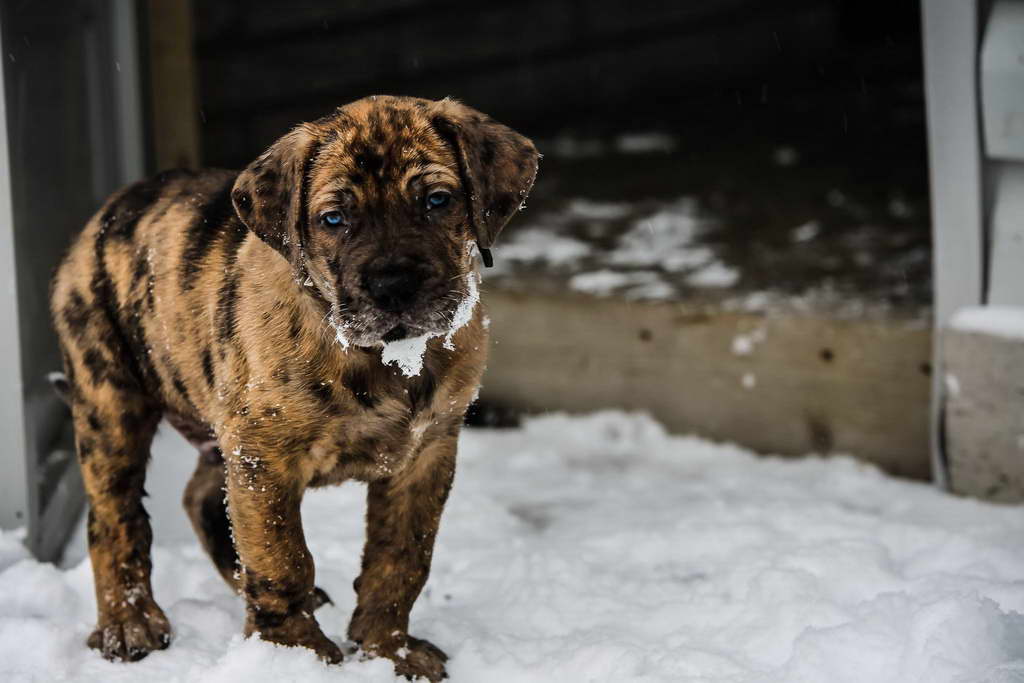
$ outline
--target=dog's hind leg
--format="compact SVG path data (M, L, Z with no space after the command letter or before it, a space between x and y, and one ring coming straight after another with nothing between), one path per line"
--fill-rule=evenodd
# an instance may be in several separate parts
M152 537L148 516L142 503L145 475L151 441L160 418L160 409L143 393L106 349L92 348L80 356L68 354L69 363L75 362L74 375L82 380L73 385L70 402L75 429L77 451L89 504L87 535L96 591L98 624L86 642L109 660L139 660L153 650L167 648L171 631L168 620L152 596L150 548Z
M219 459L211 462L208 455L201 453L195 470L184 491L183 506L201 543L217 570L234 592L240 592L237 557L231 536L231 528L224 501L225 474L223 461Z

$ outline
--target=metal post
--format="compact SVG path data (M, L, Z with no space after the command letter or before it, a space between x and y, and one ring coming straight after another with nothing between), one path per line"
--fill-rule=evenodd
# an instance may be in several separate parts
M0 457L0 469L4 474L0 479L0 528L12 528L26 525L28 518L28 497L31 486L28 471L21 365L17 285L15 261L15 242L7 120L5 98L0 96L0 274L0 359L0 383L5 389L0 396L0 429L5 436ZM3 69L0 69L0 95L4 92ZM4 54L2 36L0 34L0 54Z
M933 387L931 405L932 460L934 482L947 489L949 484L947 465L943 450L942 410L945 393L940 331L958 308L982 304L986 273L980 133L977 95L978 9L976 0L923 0L924 48L933 231L934 319Z

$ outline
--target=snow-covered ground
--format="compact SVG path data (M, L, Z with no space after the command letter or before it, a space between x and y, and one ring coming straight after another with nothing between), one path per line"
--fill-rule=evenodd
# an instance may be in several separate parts
M551 416L535 419L516 431L470 430L463 437L457 483L445 514L430 580L413 613L412 632L439 645L451 655L448 669L454 683L637 681L864 683L909 682L1006 683L1024 678L1024 510L957 499L924 485L897 480L847 458L785 460L755 457L735 447L668 435L645 416L605 413L582 417ZM242 605L221 582L188 531L176 500L193 457L174 434L161 435L150 482L156 539L154 587L176 630L172 647L135 664L108 664L82 645L93 620L91 577L79 537L66 570L28 560L15 534L0 535L0 681L391 681L388 662L348 660L339 668L323 666L309 652L240 639ZM362 486L310 492L303 508L307 536L317 560L318 581L338 603L317 613L327 633L341 640L351 607L361 544Z

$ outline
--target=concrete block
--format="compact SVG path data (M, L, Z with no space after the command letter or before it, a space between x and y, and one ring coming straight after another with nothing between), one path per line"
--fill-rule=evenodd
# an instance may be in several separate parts
M1024 309L1003 309L982 308L963 311L954 316L950 325L942 331L941 347L945 374L944 434L952 489L959 493L1002 502L1024 502L1024 339L1017 334L1024 326Z

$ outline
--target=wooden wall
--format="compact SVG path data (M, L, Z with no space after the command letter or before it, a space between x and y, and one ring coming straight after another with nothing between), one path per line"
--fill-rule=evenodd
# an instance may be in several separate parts
M316 117L349 100L376 93L409 94L430 97L455 96L536 137L567 130L597 133L654 125L685 127L690 117L717 118L722 106L743 117L762 113L768 103L799 111L801 96L839 89L857 98L876 83L919 73L920 47L916 37L916 1L894 3L902 8L878 13L853 0L534 0L475 2L460 0L364 0L271 2L224 1L195 3L195 40L200 92L201 139L206 164L240 167L296 122Z

